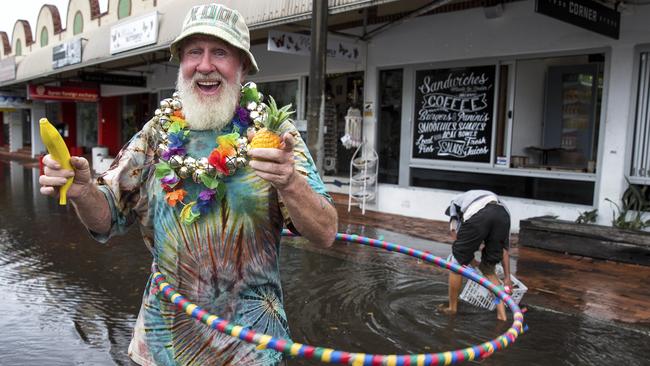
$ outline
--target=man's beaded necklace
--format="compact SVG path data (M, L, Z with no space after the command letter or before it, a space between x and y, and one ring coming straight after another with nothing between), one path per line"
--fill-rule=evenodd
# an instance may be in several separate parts
M153 119L155 133L159 142L156 151L160 161L156 164L155 175L160 181L162 189L166 192L165 199L170 206L175 207L179 204L183 206L179 218L186 224L194 223L202 214L207 213L214 202L220 202L224 195L226 189L223 178L234 174L238 168L246 166L248 162L247 154L249 146L246 131L249 125L260 126L267 116L267 107L262 101L262 94L258 92L255 84L250 82L242 87L240 102L232 119L233 133L217 136L216 145L208 157L196 158L188 155L185 146L190 134L182 112L182 103L179 95L176 91L172 97L161 101ZM182 188L184 181L190 180L204 186L196 198L189 199L187 191Z

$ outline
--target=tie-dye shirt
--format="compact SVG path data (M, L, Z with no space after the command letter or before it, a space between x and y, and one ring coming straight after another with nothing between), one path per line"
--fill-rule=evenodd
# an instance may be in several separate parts
M234 323L277 337L290 338L283 304L278 263L281 228L289 219L276 190L266 181L258 177L250 167L239 168L234 174L224 179L227 189L222 203L213 203L210 211L189 225L180 222L179 215L182 205L171 207L165 202L164 192L154 174L157 142L149 122L117 156L111 168L99 178L100 190L107 196L112 216L111 231L106 235L93 235L100 241L106 241L113 235L125 232L130 225L137 222L155 263L171 285L190 300L210 312ZM142 365L277 365L283 356L274 350L256 350L255 346L220 333L191 318L159 294L157 288L148 281L129 350L130 358ZM306 178L313 190L330 200L304 142L293 125L285 122L281 127L281 132L291 132L296 142L294 153L296 170ZM191 131L186 147L189 155L195 157L207 157L213 149L218 135L233 132L230 124L221 131ZM190 197L197 197L202 187L187 178L182 185Z

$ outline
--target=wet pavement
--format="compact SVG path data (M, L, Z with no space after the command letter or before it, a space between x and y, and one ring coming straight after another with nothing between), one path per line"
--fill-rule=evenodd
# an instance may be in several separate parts
M583 314L605 321L613 321L644 329L650 329L650 267L588 258L521 246L516 235L511 235L511 254L514 258L514 270L518 279L524 282L529 289L524 300L529 305L577 315ZM452 244L448 233L448 224L444 222L366 211L366 215L362 215L358 209L353 207L351 213L347 213L347 196L334 195L338 209L340 222L366 226L406 234L415 238L432 240L441 243Z
M61 207L53 200L40 196L37 183L38 171L15 162L0 161L0 265L0 292L4 295L0 307L0 365L129 365L126 351L148 273L150 258L136 229L106 245L96 244L87 234L68 207ZM463 304L458 315L452 317L435 312L436 306L446 301L446 271L406 256L360 245L338 242L330 249L313 248L301 238L284 238L282 247L281 266L285 304L293 339L299 342L356 352L379 353L411 353L438 352L482 342L503 332L510 324L496 322L494 315ZM650 365L650 357L645 351L650 343L649 288L644 282L650 277L650 268L591 260L519 247L516 261L517 275L530 289L523 300L531 310L525 315L529 330L515 344L481 363L487 365L602 365L607 364ZM445 223L367 212L363 217L355 208L349 216L346 205L339 205L340 231L379 238L445 256L450 252ZM313 365L317 362L295 359L289 365Z

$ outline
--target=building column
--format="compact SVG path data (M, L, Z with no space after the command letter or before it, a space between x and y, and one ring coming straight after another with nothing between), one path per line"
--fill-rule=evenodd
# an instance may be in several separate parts
M627 187L626 176L626 158L629 152L625 149L628 136L631 131L630 101L635 100L636 96L631 96L632 72L635 54L633 46L625 45L612 47L608 73L606 73L608 89L606 93L606 113L601 120L604 125L604 129L602 129L600 162L598 170L598 178L596 188L596 206L598 210L598 224L611 225L612 213L616 208L605 199L609 199L620 205L621 198Z
M22 127L21 110L17 110L13 112L6 112L5 116L7 119L9 126L9 152L15 152L23 147L23 134Z
M6 138L4 135L4 112L0 112L0 146L4 146L5 144Z
M120 149L121 121L121 101L122 97L118 96L114 97L100 97L98 115L99 122L98 131L98 146L108 147L110 155L115 156Z
M46 113L45 108L45 103L41 102L34 102L31 107L30 113L31 129L32 130L31 137L31 144L32 148L31 153L32 157L36 158L46 151L46 149L40 137L40 119L45 117Z

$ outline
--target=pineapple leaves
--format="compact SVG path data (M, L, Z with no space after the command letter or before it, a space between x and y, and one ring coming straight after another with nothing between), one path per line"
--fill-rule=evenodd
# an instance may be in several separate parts
M266 127L270 130L275 132L279 129L280 125L290 117L295 111L291 110L292 104L285 105L278 110L277 104L273 97L269 95L269 103L267 113Z

